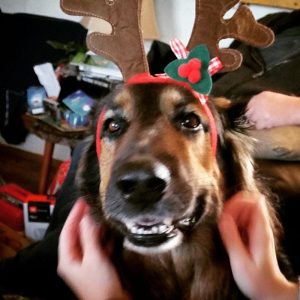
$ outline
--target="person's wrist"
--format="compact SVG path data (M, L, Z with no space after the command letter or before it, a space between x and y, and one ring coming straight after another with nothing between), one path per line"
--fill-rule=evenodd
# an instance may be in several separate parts
M280 294L278 294L278 300L298 300L299 288L298 283L291 282L287 282L282 290ZM272 298L275 299L277 298Z
M288 281L285 277L284 279L280 278L275 285L273 289L271 286L270 293L265 295L261 298L256 300L298 300L299 287L298 283Z
M130 300L131 298L126 294L123 295L118 297L119 296L115 297L109 297L103 299L107 300Z
M110 300L130 300L129 294L123 289L121 290L117 290L119 291L113 290L115 291L106 293L107 296L105 296L103 295L101 299Z

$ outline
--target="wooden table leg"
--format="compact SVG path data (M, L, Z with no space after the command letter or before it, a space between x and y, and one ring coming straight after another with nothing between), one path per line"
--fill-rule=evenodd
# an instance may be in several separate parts
M40 176L39 187L38 192L41 194L45 194L47 190L47 189L49 174L51 166L53 152L55 144L53 142L45 141L44 152L41 170Z

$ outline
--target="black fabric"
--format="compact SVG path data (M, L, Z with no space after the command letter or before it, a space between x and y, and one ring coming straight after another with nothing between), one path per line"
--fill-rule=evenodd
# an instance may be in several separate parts
M164 73L164 69L167 64L176 59L176 57L173 53L169 45L163 42L159 41L153 41L153 42L147 56L149 67L150 74L154 75L157 74Z
M73 299L74 296L70 290L59 277L56 272L57 264L57 252L59 236L64 223L74 203L79 196L75 183L75 175L82 150L86 143L84 140L78 144L74 149L70 168L65 180L60 190L57 195L57 200L50 224L43 239L22 250L14 257L0 261L0 294L17 294L29 297L38 297L44 299Z
M281 204L280 215L282 223L284 230L284 245L295 274L300 274L300 234L299 236L300 221L299 217L300 207L299 197L287 197L281 196Z
M39 84L38 80L33 70L33 65L49 62L53 63L55 67L62 58L67 58L66 53L61 50L55 49L47 43L50 41L54 41L62 43L74 43L85 44L87 30L82 26L79 23L55 18L20 13L14 14L0 13L1 39L1 51L2 55L0 74L1 74L0 87L17 91L22 90L26 90L29 86Z
M0 90L0 99L2 99L0 106L0 133L7 143L14 144L18 144L24 142L28 132L23 125L22 116L27 110L27 105L26 96L24 92L19 92L8 90Z

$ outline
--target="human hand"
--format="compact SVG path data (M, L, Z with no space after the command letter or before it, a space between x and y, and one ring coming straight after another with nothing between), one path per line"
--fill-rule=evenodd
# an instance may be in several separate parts
M84 200L80 199L75 204L64 226L60 236L58 253L59 258L57 272L70 287L80 299L91 300L102 300L107 299L124 300L130 299L123 289L118 275L109 258L110 245L104 247L101 243L101 237L103 234L103 228L94 222L89 213L89 209Z
M296 299L298 289L297 284L289 282L280 271L277 261L274 238L266 205L260 196L245 192L239 192L226 202L224 209L219 222L219 228L224 244L229 256L232 272L236 283L240 289L248 298L258 300L272 299L273 300L281 300Z
M256 129L270 128L275 127L287 125L300 125L300 98L273 92L268 91L264 91L256 95L251 98L247 106L245 115L251 124L254 124Z

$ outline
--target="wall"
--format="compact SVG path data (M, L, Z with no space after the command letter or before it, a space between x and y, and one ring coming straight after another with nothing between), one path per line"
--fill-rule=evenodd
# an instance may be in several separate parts
M194 15L194 0L156 0L155 3L158 28L159 28L161 39L166 42L175 37L179 38L185 43L187 43L193 25ZM20 12L29 13L67 19L76 21L80 21L80 17L67 15L62 12L59 5L59 0L50 0L46 1L36 0L0 0L0 7L2 11L11 13ZM30 134L24 144L17 146L18 148L36 153L42 153L44 142L35 136ZM279 11L283 11L283 9L251 5L250 7L256 19L258 19L267 14ZM60 145L56 145L54 153L54 158L64 160L68 158L70 152L68 147ZM228 45L229 41L224 41L222 46ZM0 142L4 143L4 142L0 137Z
M63 12L60 8L59 0L49 0L45 1L37 0L0 0L0 7L2 11L10 13L20 12L23 13L28 13L40 15L44 15L52 17L61 18L77 21L80 20L80 17L67 15Z

